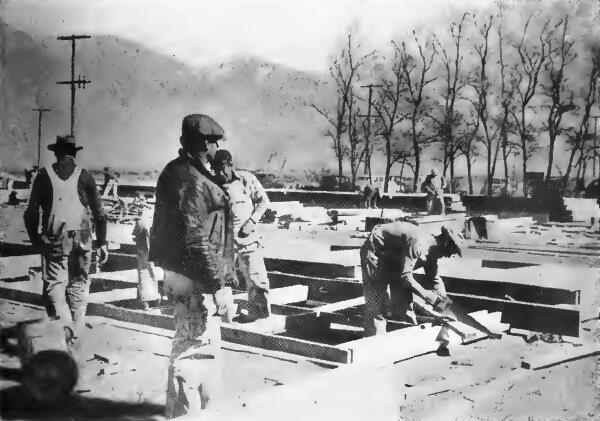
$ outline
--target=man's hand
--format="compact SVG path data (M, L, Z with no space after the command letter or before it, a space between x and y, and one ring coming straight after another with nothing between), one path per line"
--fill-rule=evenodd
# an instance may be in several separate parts
M242 238L248 237L255 229L256 223L251 219L249 219L241 228L238 234L239 237Z
M97 256L97 261L99 265L102 265L106 263L108 259L109 255L108 249L106 244L101 245L97 250L98 255Z
M235 305L233 299L232 291L231 287L224 287L216 291L214 295L214 302L217 308L217 315L222 316L224 321L231 322L235 314Z

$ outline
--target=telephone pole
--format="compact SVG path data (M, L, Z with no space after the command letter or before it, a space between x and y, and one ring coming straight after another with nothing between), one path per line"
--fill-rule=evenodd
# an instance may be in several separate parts
M367 115L360 115L367 118L367 132L365 138L365 156L364 175L368 174L369 178L369 182L372 182L371 161L371 149L370 144L371 124L370 126L371 118L371 114L372 98L373 88L382 87L382 85L369 84L367 85L363 85L360 87L369 89L368 102L368 110Z
M75 88L85 88L85 84L92 83L79 75L77 80L75 80L75 48L76 40L81 39L91 38L91 35L71 35L69 36L60 36L56 38L59 40L64 40L71 41L71 49L72 53L71 58L71 80L67 81L60 81L56 83L59 84L70 85L71 89L71 125L70 134L74 135L75 106Z
M48 112L52 110L51 109L43 108L34 108L31 110L39 112L38 113L38 145L37 162L38 169L40 165L41 145L41 136L42 120L42 116L44 112Z
M600 115L592 116L592 119L593 117L595 121L594 130L594 142L592 159L593 167L593 176L592 180L596 180L596 168L597 148L597 141L598 139L597 134L597 130L598 118L600 118Z

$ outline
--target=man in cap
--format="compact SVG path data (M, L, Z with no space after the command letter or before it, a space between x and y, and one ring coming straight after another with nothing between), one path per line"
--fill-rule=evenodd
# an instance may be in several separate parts
M174 315L176 332L173 341L168 376L166 408L167 417L172 418L186 414L194 413L206 407L220 377L220 359L218 355L220 339L220 321L233 318L233 304L231 288L225 285L233 279L233 232L227 194L218 184L210 168L210 162L218 148L218 141L224 138L224 130L208 115L192 114L183 118L180 155L166 165L159 177L156 189L156 203L151 231L150 260L165 270L163 289L175 304Z
M430 174L426 178L421 187L421 191L426 194L426 205L428 214L445 214L445 206L443 193L446 186L444 178L434 169L432 169Z
M48 149L56 154L56 162L49 167L41 168L34 180L27 209L24 214L24 221L30 240L41 252L42 264L43 294L48 315L57 317L65 321L65 326L71 329L76 338L83 323L86 310L90 283L88 277L91 250L98 247L101 252L99 263L104 263L108 257L106 242L106 214L101 203L94 178L91 173L75 164L76 153L83 148L76 145L75 136L57 136L56 143L49 145ZM96 240L92 241L92 221L96 231ZM41 209L41 231L39 230L40 220Z
M149 302L162 299L162 293L160 293L158 283L156 279L152 262L149 261L149 245L150 241L149 228L151 224L151 216L144 212L140 216L136 217L134 227L132 232L132 236L136 245L136 250L138 269L137 267L138 275L137 297L144 310L150 310ZM143 272L147 271L151 282L147 282Z
M413 307L413 293L421 297L436 310L443 310L452 303L447 297L443 282L438 273L438 259L462 254L457 241L461 238L443 225L439 233L427 234L415 223L407 221L396 221L375 227L360 250L361 264L365 302L365 317L364 322L365 334L371 336L382 332L375 328L375 319L386 320L390 311L392 319L416 324L416 319ZM447 328L442 328L436 340L440 343L438 355L449 355ZM423 267L425 276L419 283L413 278L412 271ZM389 297L387 291L389 285L390 291Z
M264 189L257 178L249 171L235 170L230 152L226 150L218 150L215 155L213 165L218 179L229 194L234 233L235 267L239 282L246 285L248 296L248 317L253 320L268 318L270 314L268 299L269 284L262 251L261 237L257 229L257 223L268 208L270 202Z

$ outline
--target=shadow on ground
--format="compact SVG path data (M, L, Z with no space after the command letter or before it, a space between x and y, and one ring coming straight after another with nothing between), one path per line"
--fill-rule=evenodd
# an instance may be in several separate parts
M63 400L52 405L41 405L33 402L19 385L0 390L0 419L5 420L114 420L126 420L130 421L143 420L163 420L164 406L148 403L119 402L100 398L86 397L76 392Z

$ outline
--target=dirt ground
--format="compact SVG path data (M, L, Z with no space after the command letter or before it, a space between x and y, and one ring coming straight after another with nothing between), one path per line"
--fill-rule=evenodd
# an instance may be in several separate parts
M226 344L222 355L224 380L221 391L213 399L214 406L202 415L205 420L361 420L574 420L600 419L600 356L598 320L586 323L581 344L536 342L528 345L520 336L505 335L499 341L485 340L465 346L459 345L452 348L450 358L428 353L409 360L383 365L376 362L331 369L310 362L293 360L288 356ZM167 366L172 332L98 317L89 317L75 355L80 367L79 381L72 396L52 407L35 406L20 388L20 364L18 358L0 352L0 420L163 420ZM11 302L0 297L0 326L42 316L45 311L40 307ZM523 362L534 362L533 368L562 361L560 364L534 370L521 367ZM298 232L292 236L314 238L314 232ZM328 245L340 234L331 232ZM597 267L592 258L586 265ZM568 361L572 356L586 356Z

